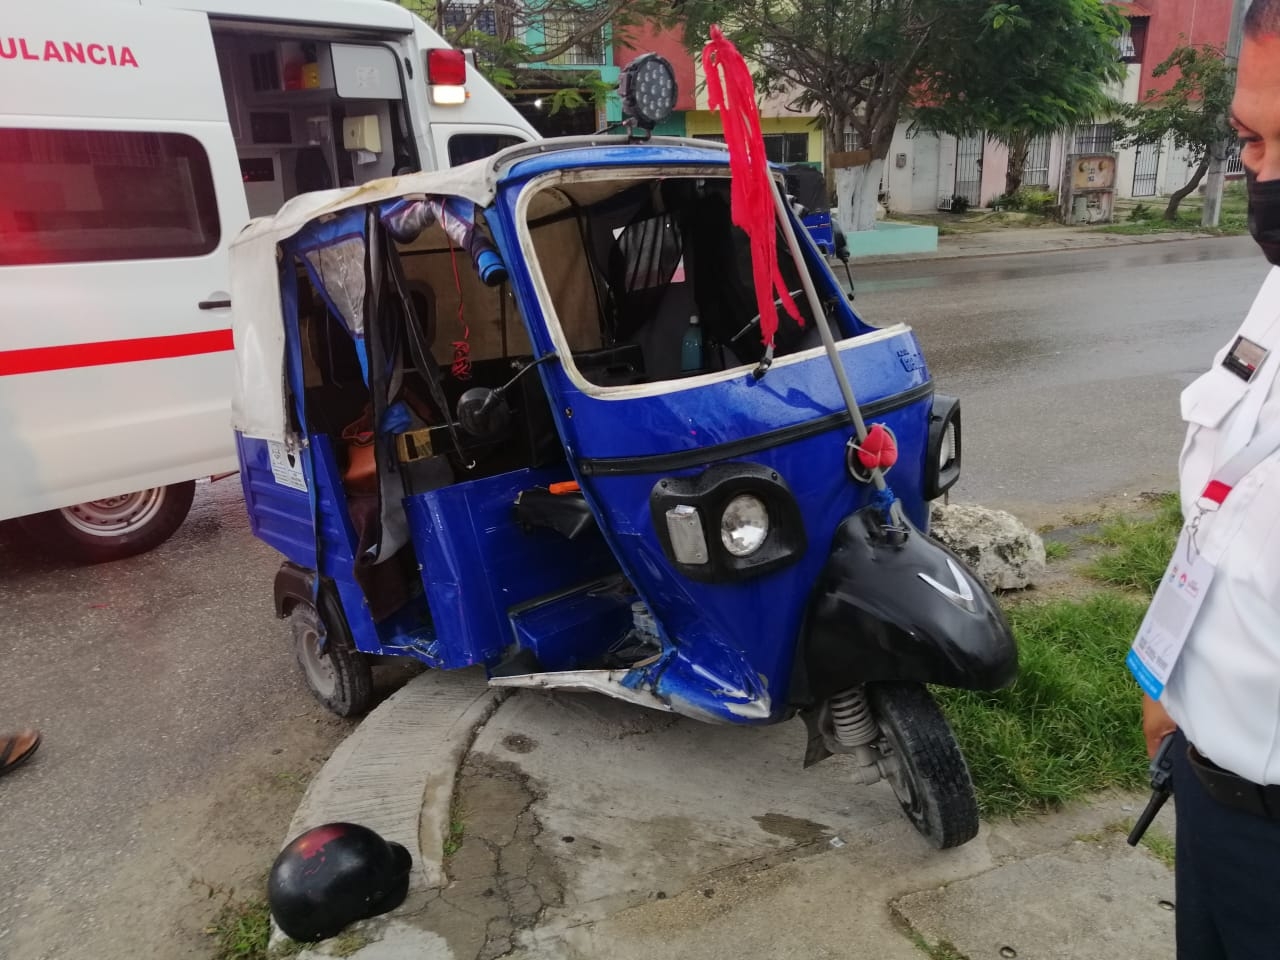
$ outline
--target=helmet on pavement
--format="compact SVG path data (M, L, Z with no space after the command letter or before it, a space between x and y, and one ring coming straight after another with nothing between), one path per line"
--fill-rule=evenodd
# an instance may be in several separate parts
M296 941L311 942L334 936L351 923L387 912L401 904L406 897L412 858L405 846L386 840L373 830L354 823L336 822L309 829L292 840L277 857L269 875L268 896L271 912L282 931Z

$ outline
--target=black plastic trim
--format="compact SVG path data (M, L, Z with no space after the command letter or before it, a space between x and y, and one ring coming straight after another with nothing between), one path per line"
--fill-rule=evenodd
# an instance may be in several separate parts
M315 584L316 572L288 561L284 561L277 573L274 582L274 599L276 615L279 619L287 617L297 602L311 603L315 593Z
M847 411L840 411L801 423L769 431L744 439L677 452L613 458L581 458L578 462L580 472L586 476L638 475L668 472L741 457L764 450L812 437L851 424L851 417ZM861 406L863 417L868 420L932 396L934 389L933 381L929 381L916 387Z
M957 398L940 394L934 396L928 429L926 469L923 494L925 500L930 501L938 498L953 486L960 478L962 457L962 428L960 402ZM941 471L939 462L941 447L948 424L954 422L955 427L955 456L952 465L945 471Z
M655 485L650 495L650 512L655 531L669 562L684 576L700 582L729 582L749 579L772 571L793 562L805 552L807 543L802 515L795 498L785 481L776 471L752 462L730 462L717 464L694 476L663 479ZM770 525L768 535L758 552L746 557L736 557L724 547L719 526L724 511L733 498L748 493L760 499L768 510ZM707 563L687 564L676 560L667 524L666 512L677 505L689 505L697 509L708 554Z

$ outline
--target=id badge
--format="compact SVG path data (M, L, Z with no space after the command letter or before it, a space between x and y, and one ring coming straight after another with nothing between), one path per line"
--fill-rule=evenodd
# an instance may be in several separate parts
M1154 699L1159 700L1170 677L1217 569L1197 550L1192 529L1184 527L1167 570L1154 596L1126 659L1126 664L1143 690Z

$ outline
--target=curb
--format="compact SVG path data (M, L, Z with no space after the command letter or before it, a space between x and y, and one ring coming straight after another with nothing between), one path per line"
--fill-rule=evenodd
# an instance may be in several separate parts
M413 857L409 895L444 885L443 851L457 771L477 733L508 693L488 686L483 668L461 671L430 671L419 675L374 709L338 747L311 781L293 817L282 847L304 830L331 821L353 821L372 828L387 839L404 845ZM272 947L286 940L272 920Z
M850 264L882 265L892 263L985 258L1055 253L1082 250L1093 250L1110 247L1209 239L1226 239L1210 234L1174 233L1165 235L1158 234L1145 236L1105 235L1116 239L1048 247L982 251L939 251L917 254L889 254L852 258ZM839 265L839 261L828 258L828 262L833 268Z

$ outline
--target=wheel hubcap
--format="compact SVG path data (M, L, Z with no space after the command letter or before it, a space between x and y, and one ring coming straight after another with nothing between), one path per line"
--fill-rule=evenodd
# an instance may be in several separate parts
M117 537L149 522L160 512L165 496L165 489L161 487L82 503L62 509L60 513L65 521L79 532L98 537Z
M336 672L329 655L323 648L323 643L318 625L314 621L314 614L307 618L308 622L300 623L295 626L295 638L299 646L300 658L309 683L313 689L325 696L331 696L336 692L337 684Z
M912 781L911 773L906 766L900 746L887 734L881 742L881 751L883 758L879 765L883 776L889 782L896 797L905 810L913 816L920 815L921 805Z

